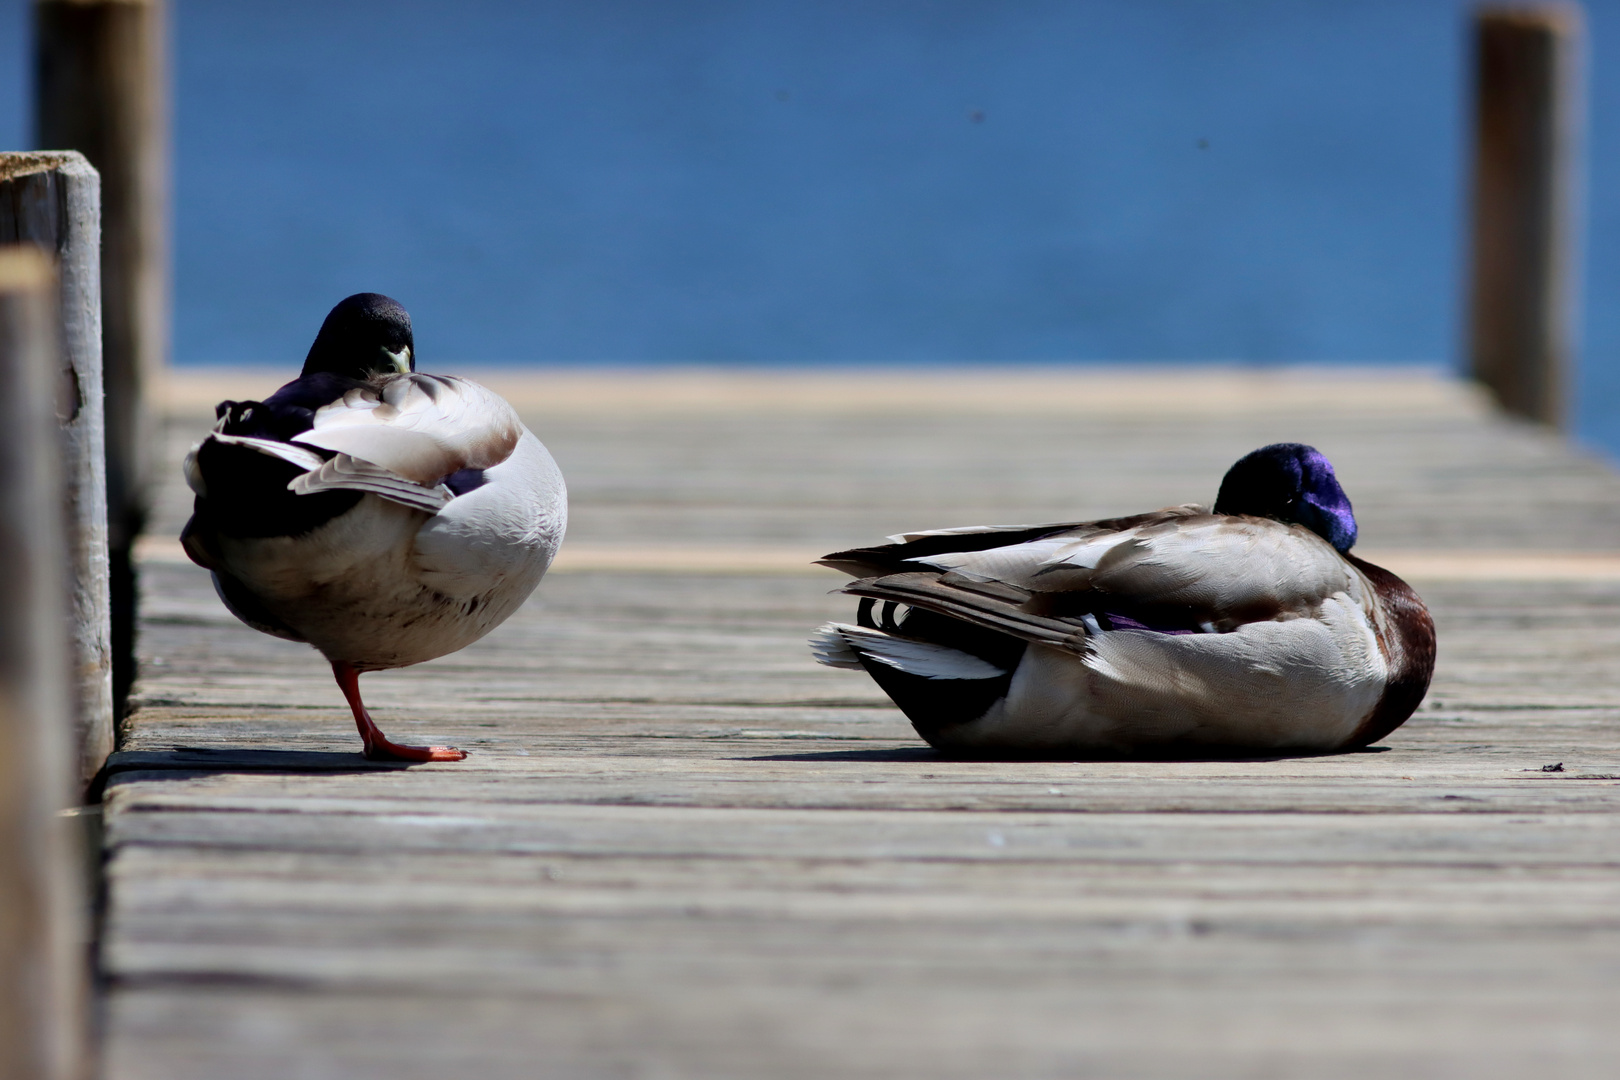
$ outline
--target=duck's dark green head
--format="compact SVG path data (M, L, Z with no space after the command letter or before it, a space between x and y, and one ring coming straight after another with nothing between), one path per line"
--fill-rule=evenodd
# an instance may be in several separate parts
M362 380L376 373L414 372L414 342L409 314L398 302L382 294L362 293L350 296L336 305L327 316L305 360L301 376L328 373Z
M1351 504L1337 480L1332 464L1315 448L1299 443L1279 443L1256 449L1233 465L1222 481L1214 509L1215 513L1255 515L1304 526L1324 538L1343 555L1356 543L1358 530Z

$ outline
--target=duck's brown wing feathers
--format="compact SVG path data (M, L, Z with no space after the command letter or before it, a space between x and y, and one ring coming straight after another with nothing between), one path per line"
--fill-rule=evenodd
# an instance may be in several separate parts
M854 595L917 606L1028 640L1080 651L1098 613L1122 615L1142 625L1227 630L1245 623L1312 614L1325 598L1342 593L1361 601L1366 579L1328 544L1310 531L1267 519L1210 514L1198 507L1178 507L1125 519L1062 525L914 534L899 543L837 553L820 561L860 576L843 590Z

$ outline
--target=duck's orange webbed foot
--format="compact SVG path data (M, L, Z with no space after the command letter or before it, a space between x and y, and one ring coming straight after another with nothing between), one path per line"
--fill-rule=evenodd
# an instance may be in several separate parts
M359 673L353 666L343 662L334 661L332 665L334 675L350 706L363 742L363 756L368 760L410 762L459 761L467 758L467 752L454 747L442 746L423 747L393 743L385 736L370 717L361 700L358 684Z
M423 747L393 743L378 732L375 740L367 741L362 754L367 760L378 761L428 762L435 761L458 761L467 758L467 752L454 747L442 746Z

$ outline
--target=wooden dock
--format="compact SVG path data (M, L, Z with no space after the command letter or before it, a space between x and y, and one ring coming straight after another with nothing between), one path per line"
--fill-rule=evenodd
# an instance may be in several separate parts
M551 1078L1122 1078L1615 1077L1620 1066L1620 474L1539 429L1492 415L1472 390L1424 372L947 370L493 375L566 470L573 520L563 557L532 602L482 644L430 665L367 677L367 696L390 735L469 748L466 763L399 769L364 764L349 715L319 656L238 625L173 540L189 509L177 462L222 397L263 397L279 374L181 375L168 389L170 472L143 556L140 703L112 766L105 799L104 1025L107 1080ZM1440 626L1440 670L1422 712L1373 751L1342 756L1227 762L977 762L944 760L925 747L866 677L813 665L803 639L816 624L852 609L811 556L908 528L1081 519L1212 498L1224 468L1249 448L1284 439L1313 442L1332 458L1359 514L1364 554L1412 577Z

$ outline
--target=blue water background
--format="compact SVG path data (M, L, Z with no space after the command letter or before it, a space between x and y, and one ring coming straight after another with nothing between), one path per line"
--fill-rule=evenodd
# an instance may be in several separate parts
M863 0L581 0L519 4L462 0L183 2L175 4L175 357L178 363L298 362L328 306L353 290L388 291L412 309L424 366L488 363L1146 361L1458 363L1466 183L1466 4L1456 0L1067 0ZM1620 319L1606 301L1620 278L1620 0L1587 5L1591 47L1589 173L1578 425L1585 438L1620 454ZM29 146L25 3L0 1L0 146Z

